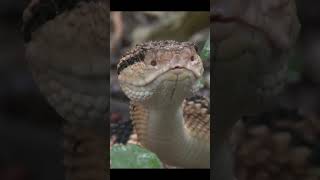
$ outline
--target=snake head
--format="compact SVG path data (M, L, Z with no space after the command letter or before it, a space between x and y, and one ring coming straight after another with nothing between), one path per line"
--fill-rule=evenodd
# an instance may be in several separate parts
M213 56L215 63L215 87L216 107L224 111L227 107L239 112L233 114L254 114L271 107L277 102L277 97L285 88L287 81L288 60L289 60L300 30L300 25L294 0L274 0L270 1L258 0L243 0L239 1L231 0L215 0L211 5L211 13L210 17L211 21L212 46L215 51ZM224 114L231 114L229 110ZM238 107L231 108L232 104ZM242 104L240 108L236 103ZM221 106L226 104L226 108Z
M122 57L118 65L118 77L121 87L124 92L131 100L142 101L156 94L162 95L162 97L166 97L171 94L177 95L178 94L182 97L188 96L192 92L196 91L197 87L197 81L201 78L204 71L202 61L199 55L198 56L196 45L190 42L179 42L166 40L168 41L156 41L139 44Z

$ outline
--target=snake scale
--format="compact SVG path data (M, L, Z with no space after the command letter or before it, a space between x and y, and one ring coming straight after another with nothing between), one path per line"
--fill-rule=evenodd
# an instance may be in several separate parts
M108 90L107 85L109 73L108 63L109 55L109 2L102 0L54 1L40 0L32 0L24 12L24 30L26 42L26 57L29 63L35 81L39 86L40 90L45 96L49 102L65 120L63 131L64 133L64 141L63 146L65 151L64 155L65 175L68 180L78 179L89 180L105 180L109 175L107 166L108 164L106 147L108 147L106 139L107 135Z
M253 115L271 108L277 100L278 95L282 92L286 85L288 65L288 61L294 45L299 33L300 25L296 11L295 1L291 0L274 0L270 1L258 0L213 0L211 3L210 15L211 27L211 45L214 50L214 74L215 120L214 129L215 135L213 141L213 171L215 178L229 180L234 179L233 174L233 161L230 144L227 142L230 136L234 125L242 116L249 115Z
M138 44L122 56L117 66L119 83L122 90L130 100L130 114L133 122L134 130L137 135L140 144L158 155L161 160L168 165L185 168L210 168L210 108L208 99L201 96L192 96L199 88L199 81L204 71L202 61L197 51L195 44L188 42L180 42L168 40L162 41L154 41Z
M26 11L24 28L26 36L26 53L35 79L48 100L66 120L65 129L65 162L67 179L106 179L106 162L102 157L106 156L106 141L105 137L108 107L107 99L108 89L105 85L108 80L108 69L107 64L109 44L108 30L109 12L108 3L104 1L84 0L79 4L74 1L60 1L40 1ZM209 167L210 133L210 121L209 102L206 98L198 96L188 98L197 88L195 83L200 74L199 65L195 65L199 60L194 46L190 43L179 43L171 41L163 41L141 44L124 56L118 66L120 84L124 91L131 100L131 115L140 144L157 153L162 160L168 164L181 167ZM240 99L234 98L232 107L226 101L223 96L215 96L219 108L227 110L231 114L230 108L237 109L236 113L250 111L267 97L277 94L283 87L286 59L288 51L295 40L299 29L293 1L277 1L281 3L253 3L254 1L245 0L240 9L245 7L247 11L242 11L233 6L226 6L231 0L221 1L217 0L212 4L213 46L216 50L214 57L217 67L214 76L220 77L230 71L228 82L236 82L236 87L229 83L227 87L218 79L215 84L216 92L222 92L226 94L239 95ZM220 143L227 135L233 122L216 123L215 141ZM241 11L256 14L258 18L252 19ZM214 147L218 147L216 156L227 157L219 153L219 146ZM247 92L253 92L260 98L255 98ZM258 71L244 71L249 69L257 69L251 67L258 67ZM253 88L239 90L238 86ZM257 78L248 79L249 75L256 75ZM226 118L218 114L217 120ZM244 103L241 109L237 100ZM258 102L245 102L249 99ZM267 16L262 22L261 16ZM256 58L261 61L251 61ZM216 109L217 113L224 111ZM267 8L255 7L260 5ZM244 72L252 73L243 75ZM29 17L31 11L33 15ZM270 81L275 79L280 81Z

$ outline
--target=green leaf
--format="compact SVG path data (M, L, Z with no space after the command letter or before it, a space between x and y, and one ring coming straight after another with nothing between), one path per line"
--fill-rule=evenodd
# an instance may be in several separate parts
M157 156L153 153L137 145L131 144L127 144L129 145L114 145L110 151L111 164L111 168L160 168L162 167L161 162Z
M204 45L202 50L201 51L200 55L203 60L207 60L210 56L210 36L209 36L205 43L205 45Z

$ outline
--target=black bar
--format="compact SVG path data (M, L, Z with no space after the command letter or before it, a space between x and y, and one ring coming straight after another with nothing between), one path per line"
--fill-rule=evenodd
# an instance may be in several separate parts
M111 12L112 11L209 11L210 9L210 1L208 0L133 0L111 0L110 5Z
M161 179L167 178L165 179L173 179L173 177L177 177L179 179L183 179L185 178L190 179L205 180L209 180L210 178L210 169L111 169L110 172L110 178L113 179L126 179L126 178L143 180L144 179L149 180L156 179L160 178Z

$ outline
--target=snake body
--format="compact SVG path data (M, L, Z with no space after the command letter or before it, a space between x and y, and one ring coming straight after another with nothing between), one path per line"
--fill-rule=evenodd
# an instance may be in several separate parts
M107 26L109 19L109 6L105 0L80 0L78 1L34 1L34 7L30 9L33 15L24 25L24 31L27 38L26 47L26 57L29 63L35 81L39 86L40 90L45 96L49 102L65 120L63 129L64 139L63 147L65 151L64 158L65 171L66 179L91 179L102 180L107 178L107 167L108 161L103 157L107 157L106 149L107 145L106 139L108 106L107 99L108 90L107 86L108 70L107 61L109 57L108 53L109 43L109 30Z
M259 0L255 1L247 0L241 0L236 2L232 0L214 0L211 4L211 22L212 46L214 49L214 54L215 68L214 72L215 80L214 88L215 106L215 133L213 153L213 170L217 179L224 179L229 180L233 179L233 169L231 148L227 140L231 134L233 126L242 116L256 114L272 107L277 101L278 96L286 86L289 55L298 36L300 25L296 12L295 1L291 0L281 0L269 1Z
M140 144L158 155L161 160L167 164L179 167L190 168L210 168L210 122L209 103L208 99L200 96L189 97L193 95L199 88L198 82L202 76L203 70L202 60L198 54L195 45L189 42L163 41L155 41L139 44L124 55L120 60L118 67L118 77L121 88L130 100L130 112L134 127L135 132L137 133Z
M90 126L101 127L102 123L101 119L103 119L107 109L106 97L107 93L106 81L107 73L106 59L108 55L107 47L108 31L106 27L108 14L106 3L92 3L85 3L75 8L71 11L58 15L54 19L47 22L32 33L32 40L26 45L26 56L29 61L35 79L39 85L41 90L46 96L48 100L67 121L71 123L83 126Z

